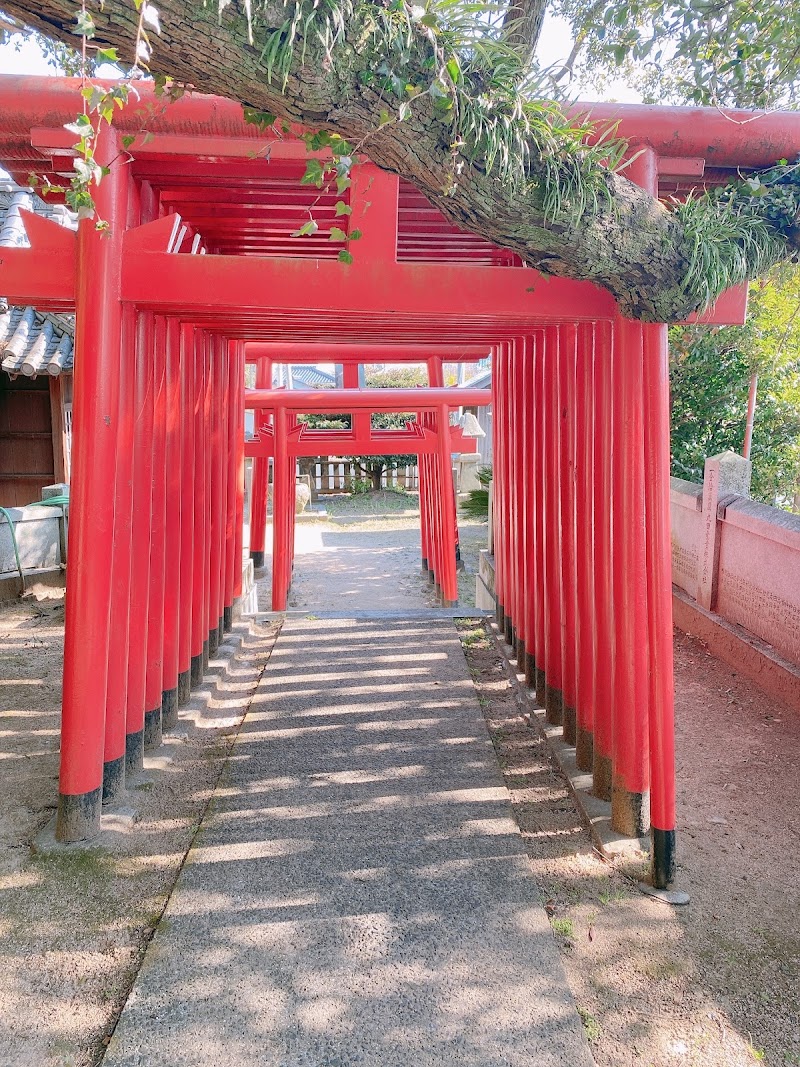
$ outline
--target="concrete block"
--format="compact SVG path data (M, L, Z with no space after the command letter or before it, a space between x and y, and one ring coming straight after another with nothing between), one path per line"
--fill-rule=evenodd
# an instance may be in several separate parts
M59 524L61 509L44 509L40 507L9 508L22 566L26 570L51 568L59 566L62 561ZM6 517L0 514L0 575L18 573L11 531Z

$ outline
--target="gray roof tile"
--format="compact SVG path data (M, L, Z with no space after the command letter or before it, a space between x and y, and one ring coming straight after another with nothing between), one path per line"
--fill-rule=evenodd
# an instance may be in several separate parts
M72 371L74 322L72 316L41 313L32 308L10 307L5 297L0 296L0 368L13 377L20 375L35 377L40 374L55 376ZM59 205L47 205L29 190L23 189L9 182L0 186L0 247L29 247L19 208L32 211L71 227L73 222L69 212Z

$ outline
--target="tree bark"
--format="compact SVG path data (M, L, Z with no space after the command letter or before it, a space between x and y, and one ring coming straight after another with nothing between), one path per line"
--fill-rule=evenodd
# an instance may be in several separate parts
M509 42L519 53L526 69L531 67L543 24L546 8L546 0L512 0L504 17L504 26L510 30Z
M539 193L510 189L492 175L467 162L453 190L452 128L437 112L429 95L414 99L407 119L381 124L381 114L394 107L383 91L363 79L371 64L358 7L331 64L314 38L297 47L285 86L268 82L259 44L286 21L288 8L279 0L268 0L258 8L254 44L250 43L246 19L232 2L218 16L215 3L204 6L199 0L156 0L163 32L152 36L151 68L204 92L224 96L312 128L337 132L362 149L374 163L409 180L453 222L519 254L525 262L546 273L598 283L616 296L623 314L649 321L669 322L682 319L703 305L703 296L685 285L690 256L689 238L680 222L660 203L618 174L604 173L608 199L581 220L550 221L542 209ZM75 45L75 0L6 0L4 10L51 37ZM93 44L116 46L121 56L132 56L139 16L131 0L106 0L101 9L91 8L97 31ZM548 162L533 150L528 171L533 179L544 173Z

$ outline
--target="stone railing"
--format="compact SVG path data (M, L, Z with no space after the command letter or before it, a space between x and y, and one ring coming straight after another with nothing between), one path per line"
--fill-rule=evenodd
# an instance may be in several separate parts
M708 626L716 621L729 625L727 642L734 664L751 674L741 660L742 650L730 643L734 635L755 637L754 647L780 665L781 669L800 670L800 516L755 502L749 498L750 462L730 452L706 460L703 485L671 479L671 507L673 583L686 596L676 598L676 620L682 629L687 618L694 619L692 629L708 641ZM793 679L783 679L797 690L796 700L800 706L800 673ZM761 682L765 682L763 663L755 669ZM776 695L789 699L783 684ZM693 605L698 609L694 615L686 615Z

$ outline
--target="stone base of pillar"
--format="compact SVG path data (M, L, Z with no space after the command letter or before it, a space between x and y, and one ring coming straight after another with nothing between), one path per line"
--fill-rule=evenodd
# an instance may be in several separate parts
M91 839L99 833L102 802L102 786L87 793L72 795L59 794L55 835L57 841L64 843L76 842Z
M575 745L577 736L577 716L575 707L565 703L563 707L562 720L562 735L565 742L570 745Z
M183 706L190 699L191 687L191 668L180 673L178 677L178 702L179 706Z
M545 696L544 705L546 716L546 721L552 725L561 725L563 721L563 692L559 689L545 684Z
M142 771L143 765L144 737L143 731L141 730L136 732L127 734L126 739L125 766L126 780L128 780L134 775Z
M162 692L162 703L161 707L162 721L162 730L171 730L178 724L178 687Z
M202 683L204 674L203 654L201 653L191 658L190 669L191 687L194 688L198 686Z
M525 665L525 683L528 688L535 691L536 683L536 679L537 671L534 657L529 651L526 656Z
M576 733L576 765L581 771L588 772L592 771L593 765L593 732L585 727L578 725Z
M145 712L144 727L144 745L145 751L160 747L163 741L162 732L161 705L156 708Z
M107 805L116 802L126 794L125 753L116 759L104 763L103 771L102 804Z
M537 666L535 680L535 685L536 699L539 706L545 708L546 692L545 671Z
M666 889L674 882L676 874L675 852L676 838L675 830L662 830L651 828L651 874L653 885L656 889Z
M595 746L593 756L593 780L592 793L598 798L605 801L610 801L612 793L612 762L610 757L599 752Z
M265 565L265 551L254 551L250 553L250 558L252 561L255 569L262 569Z
M650 825L650 813L649 792L641 793L629 791L617 781L612 781L611 805L612 809L611 827L617 832L629 837L640 837L648 832Z

